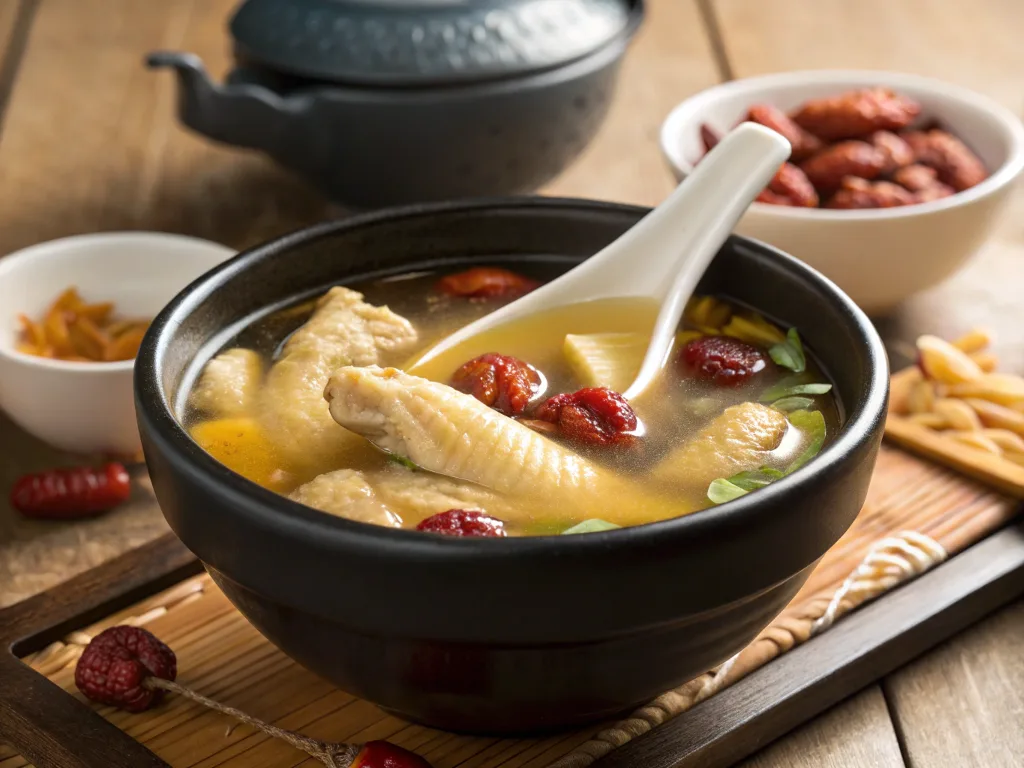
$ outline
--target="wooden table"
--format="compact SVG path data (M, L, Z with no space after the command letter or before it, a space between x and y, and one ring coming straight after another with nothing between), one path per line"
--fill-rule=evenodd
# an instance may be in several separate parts
M0 0L0 253L72 233L134 228L186 232L241 248L294 228L343 213L258 156L214 146L182 131L174 119L175 97L169 75L148 73L141 65L143 53L161 47L199 52L215 73L229 65L224 21L235 0ZM611 117L585 156L544 192L656 205L672 187L656 146L659 123L675 102L724 79L799 68L860 67L903 70L940 77L987 93L1018 113L1023 109L1024 4L1017 0L977 0L969 6L944 0L649 0L649 18L626 63ZM747 760L745 766L1011 767L1024 762L1024 664L1019 639L1024 632L1024 601L1008 608ZM951 335L979 323L1001 331L999 349L1008 367L1024 371L1024 195L1018 194L1001 230L968 267L944 285L910 301L895 316L878 320L895 356L922 330ZM152 498L143 492L131 506L86 524L44 525L19 521L0 500L0 605L9 604L166 531ZM6 488L19 473L71 460L26 437L0 416L0 485Z

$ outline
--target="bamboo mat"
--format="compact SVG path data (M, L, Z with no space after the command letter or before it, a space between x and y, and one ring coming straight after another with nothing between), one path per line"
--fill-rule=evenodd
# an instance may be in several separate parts
M909 531L926 535L952 556L1006 523L1015 514L1016 502L961 476L895 448L883 446L865 506L850 530L828 552L794 601L746 650L719 669L666 694L625 720L540 739L501 739L458 736L407 723L337 689L295 664L260 636L232 606L206 575L195 577L51 645L24 660L72 692L74 663L89 637L105 627L123 623L143 624L177 652L180 684L282 727L331 742L387 739L421 754L436 768L575 768L587 765L619 745L686 709L802 642L823 626L821 619L835 595L878 541ZM104 708L102 714L176 768L310 768L320 764L283 743L182 698L172 696L155 710L135 715ZM20 768L29 764L0 744L0 768ZM839 607L841 613L874 596L871 592L852 590Z

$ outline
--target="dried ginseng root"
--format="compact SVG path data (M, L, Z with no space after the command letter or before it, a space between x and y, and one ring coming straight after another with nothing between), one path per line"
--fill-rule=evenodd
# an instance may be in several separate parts
M1009 493L1024 498L1024 377L997 371L998 360L988 350L990 338L986 331L976 330L951 343L932 335L924 335L917 340L918 365L893 377L893 397L886 429L887 436L908 447Z

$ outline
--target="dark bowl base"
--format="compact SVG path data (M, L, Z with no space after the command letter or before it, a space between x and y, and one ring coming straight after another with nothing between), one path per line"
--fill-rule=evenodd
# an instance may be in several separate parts
M622 715L714 667L749 643L791 600L811 572L811 566L786 581L750 599L664 627L650 628L630 635L588 642L522 646L510 646L436 642L428 639L371 637L331 621L269 601L213 569L208 569L214 581L241 613L269 640L297 662L346 691L404 719L437 729L483 736L509 737L542 734L595 723Z

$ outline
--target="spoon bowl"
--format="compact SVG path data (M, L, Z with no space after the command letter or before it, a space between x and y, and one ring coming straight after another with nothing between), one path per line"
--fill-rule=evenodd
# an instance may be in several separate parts
M774 131L753 123L743 123L723 138L668 198L635 226L591 258L546 285L451 334L417 358L411 372L440 355L486 331L534 313L586 301L622 297L652 298L660 307L643 363L632 385L623 394L628 399L636 399L661 371L671 348L682 313L701 276L744 212L789 156L791 148L788 142Z

